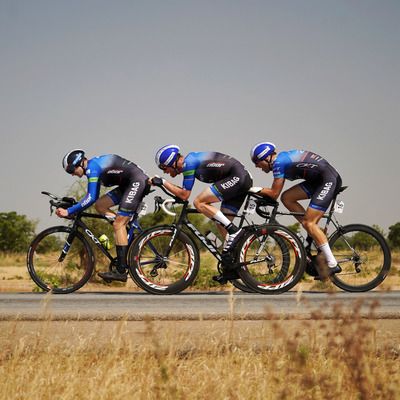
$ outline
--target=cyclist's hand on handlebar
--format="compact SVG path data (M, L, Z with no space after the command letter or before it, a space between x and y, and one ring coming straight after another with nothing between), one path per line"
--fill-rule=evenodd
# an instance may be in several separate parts
M57 208L55 212L58 217L63 218L67 217L69 215L67 210L62 208Z
M151 182L148 182L152 185L160 187L164 185L165 179L158 176L159 175L154 175L149 181Z

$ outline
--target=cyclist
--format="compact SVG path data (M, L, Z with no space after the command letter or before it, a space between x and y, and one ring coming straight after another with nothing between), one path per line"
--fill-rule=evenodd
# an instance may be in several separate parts
M223 249L223 254L232 250L245 232L232 223L233 215L226 216L225 213L236 214L244 201L248 190L252 185L251 175L241 163L232 157L221 153L208 151L204 152L191 152L186 156L180 155L180 148L176 145L165 145L156 153L155 160L158 167L173 178L180 174L184 175L182 187L177 186L156 175L148 182L152 185L163 186L173 194L185 201L189 198L196 179L211 185L199 194L193 201L194 207L208 218L216 222L224 239L228 232L228 239ZM222 202L220 210L211 204Z
M325 259L320 264L320 275L314 278L319 281L342 271L331 250L326 236L322 230L318 227L318 223L329 206L334 196L343 184L341 178L337 171L322 157L310 151L298 150L276 153L275 144L268 142L261 142L253 146L250 153L251 158L256 168L260 168L265 173L273 172L274 179L271 188L257 188L252 191L261 190L257 193L269 196L276 201L283 189L285 178L291 181L303 178L303 181L282 193L281 200L289 211L294 212L305 213L304 217L296 217L311 238L307 238L310 244L313 239L319 251L323 254ZM306 199L311 199L306 211L299 201Z
M85 174L88 179L88 187L86 196L77 204L67 209L58 208L55 213L60 217L66 217L86 209L95 203L95 209L99 214L115 218L113 225L115 233L117 260L116 269L105 273L97 273L101 278L109 280L127 281L127 258L128 242L126 226L137 209L144 196L149 193L148 177L142 169L132 162L114 154L104 155L88 160L83 150L77 149L71 151L65 155L62 161L62 165L66 172L81 179ZM113 186L118 186L99 198L100 189L101 185L108 187ZM119 203L118 213L114 212L111 208Z

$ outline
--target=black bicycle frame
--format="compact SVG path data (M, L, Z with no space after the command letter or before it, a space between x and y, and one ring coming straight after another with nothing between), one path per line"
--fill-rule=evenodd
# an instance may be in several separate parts
M70 233L65 244L59 259L60 262L63 261L67 254L73 240L79 227L85 232L85 233L92 241L103 253L111 262L115 260L108 251L101 243L88 227L80 218L85 217L99 219L108 220L105 216L96 214L81 212L74 221L71 232ZM139 232L143 232L141 228L137 222L137 216L130 222L128 234L128 246L132 241L133 236L133 232L136 228Z
M185 201L181 210L179 218L176 224L172 224L175 228L167 250L164 257L168 257L169 253L171 252L172 248L177 236L182 229L183 226L186 226L193 235L203 243L203 244L218 261L222 263L222 255L212 243L208 241L204 235L188 220L188 214L199 214L200 212L195 209L189 209L188 206L189 202ZM234 263L231 268L236 268L247 265L257 263L264 262L266 258L265 259L255 260L239 263ZM242 227L245 216L243 215L238 216L241 220L239 227ZM261 248L263 244L261 242L260 247Z

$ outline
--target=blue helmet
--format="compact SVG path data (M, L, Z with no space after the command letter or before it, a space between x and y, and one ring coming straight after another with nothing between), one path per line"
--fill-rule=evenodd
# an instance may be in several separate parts
M273 143L269 142L260 142L253 146L253 147L250 152L250 155L253 162L256 163L257 161L261 161L265 160L268 156L275 152L276 147Z
M155 159L156 164L160 169L164 169L173 165L179 154L180 148L176 145L165 145L161 149L160 148L156 154Z
M65 155L62 161L62 165L64 169L67 173L72 174L75 170L76 167L79 167L83 159L85 154L84 150L78 149L76 149L71 151Z

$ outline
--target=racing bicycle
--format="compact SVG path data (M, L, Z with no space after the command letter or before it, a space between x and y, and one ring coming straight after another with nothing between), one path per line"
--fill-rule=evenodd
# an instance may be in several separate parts
M44 230L34 238L27 252L27 268L32 279L41 289L55 293L70 293L79 289L87 283L93 272L95 264L95 258L92 246L96 247L109 259L109 270L114 269L117 261L84 222L82 218L101 219L112 223L113 218L92 213L80 212L73 217L66 217L73 223L69 226L54 226ZM50 197L50 209L51 215L54 208L68 208L77 203L72 197L58 197L48 192L41 193ZM142 230L137 220L138 212L132 218L127 227L128 243L132 244L135 235ZM142 201L140 214L145 213L146 205Z
M343 213L344 201L338 201L338 195L348 187L343 185L335 196L328 211L323 217L326 221L324 231L326 235L331 224L335 230L328 237L328 242L337 261L343 271L328 278L340 289L351 292L365 292L373 289L383 282L389 271L391 264L391 253L390 248L383 235L373 227L362 224L341 225L335 215ZM265 196L258 198L259 208L258 213L270 223L278 224L277 217L282 216L304 216L304 213L288 212L279 210L279 203ZM307 256L306 273L314 277L319 275L315 251L311 251L312 243L304 244Z
M190 208L189 203L174 196L161 187L170 198L166 199L156 196L155 201L165 212L176 217L172 224L151 227L138 235L130 247L128 254L128 262L133 280L145 291L155 294L176 294L188 288L196 278L200 267L200 253L194 237L215 257L220 275L213 278L222 284L230 282L240 290L265 294L276 294L284 292L294 287L302 277L306 262L305 250L297 234L285 227L269 223L258 225L251 222L248 217L252 212L259 213L259 198L251 193L247 195L244 212L237 217L241 220L238 225L247 231L234 250L226 254L222 253L218 245L203 235L189 219L189 215L199 213L196 209Z

